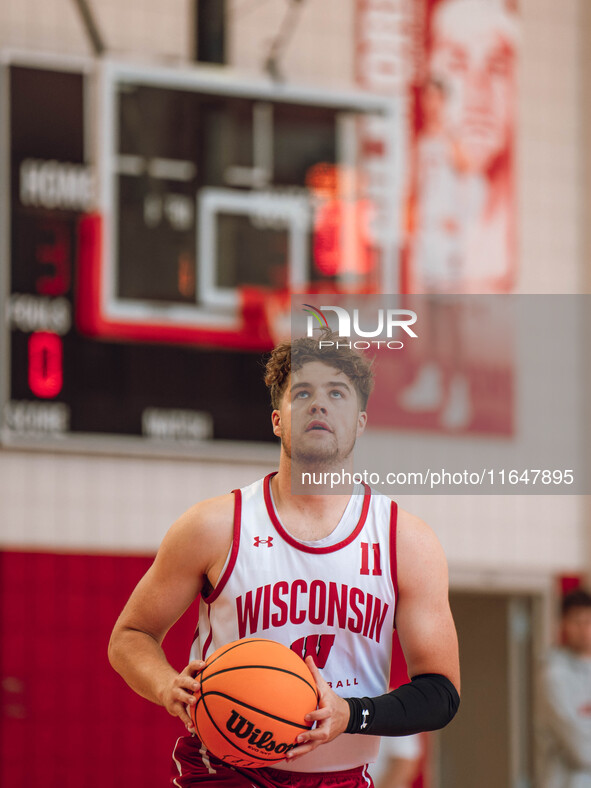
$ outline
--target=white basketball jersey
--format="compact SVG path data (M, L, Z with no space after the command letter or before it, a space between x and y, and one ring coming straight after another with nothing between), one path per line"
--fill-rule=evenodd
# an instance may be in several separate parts
M374 494L367 486L351 497L341 520L329 537L316 542L302 542L291 536L280 523L272 498L272 474L236 492L233 544L217 585L207 598L201 598L198 630L191 654L192 659L205 659L220 646L238 639L251 637L266 638L281 642L302 656L312 655L323 676L336 693L344 697L376 696L388 691L396 595L396 504L386 497ZM318 772L348 769L375 761L379 746L379 737L346 734L296 760L292 766L283 761L273 767L306 772Z

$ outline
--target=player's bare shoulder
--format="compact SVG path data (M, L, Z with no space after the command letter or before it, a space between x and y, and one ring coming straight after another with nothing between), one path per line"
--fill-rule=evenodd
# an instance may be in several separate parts
M397 526L397 553L398 575L400 583L404 584L416 582L416 578L432 572L447 574L447 561L441 544L433 529L422 519L404 510L399 508Z
M197 572L208 577L214 586L232 544L235 500L233 493L200 501L181 515L170 528L165 537L158 552L158 562L173 562L178 573L183 567L192 572Z
M447 677L459 692L460 680L457 636L449 604L449 591L447 562L442 546L433 529L420 518L403 511L398 519L397 560L399 594L396 615L396 627L405 656L410 676L426 673L438 673Z

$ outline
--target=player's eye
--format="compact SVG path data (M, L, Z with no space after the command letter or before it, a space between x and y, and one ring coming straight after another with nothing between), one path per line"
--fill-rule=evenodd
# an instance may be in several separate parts
M344 395L342 391L340 390L336 390L336 389L331 391L331 396L334 398L342 398Z
M301 399L305 398L309 396L309 392L305 390L300 390L295 393L294 398L295 399Z

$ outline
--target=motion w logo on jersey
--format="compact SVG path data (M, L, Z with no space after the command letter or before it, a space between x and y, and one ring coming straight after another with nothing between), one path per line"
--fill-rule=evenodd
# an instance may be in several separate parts
M335 640L335 634L324 634L320 635L316 634L300 638L291 644L290 648L303 659L310 655L319 669L324 668Z

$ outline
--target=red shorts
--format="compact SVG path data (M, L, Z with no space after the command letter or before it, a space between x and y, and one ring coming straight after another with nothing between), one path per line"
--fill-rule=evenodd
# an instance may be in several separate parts
M196 736L183 736L178 739L174 749L171 777L171 785L177 788L190 788L202 782L208 781L213 788L320 788L325 785L334 788L373 788L373 783L365 765L347 770L322 773L295 772L275 769L270 767L255 769L231 766L221 761L206 750Z

